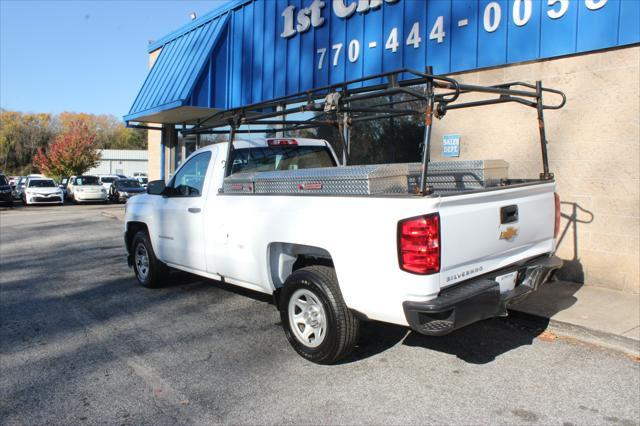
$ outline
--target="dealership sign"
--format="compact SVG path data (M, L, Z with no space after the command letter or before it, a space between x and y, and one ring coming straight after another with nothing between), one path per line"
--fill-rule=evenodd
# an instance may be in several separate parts
M279 35L286 38L296 34L306 32L311 26L318 27L322 25L325 20L322 16L322 11L326 3L322 0L313 0L309 7L300 9L296 14L296 9L294 5L287 6L282 13L284 20L284 31ZM333 13L340 18L347 18L351 16L356 12L363 13L380 8L384 1L388 3L394 3L400 0L359 0L355 1L347 5L341 0L332 1ZM297 16L297 23L294 28L294 15Z
M442 151L441 155L444 157L460 157L460 140L461 138L459 134L448 134L443 136L442 141Z

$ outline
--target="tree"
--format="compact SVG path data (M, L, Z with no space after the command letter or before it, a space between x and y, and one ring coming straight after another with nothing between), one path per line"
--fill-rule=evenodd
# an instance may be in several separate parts
M19 174L27 174L33 171L32 158L39 148L46 147L53 134L51 123L52 117L48 114L34 114L9 111L0 109L0 169L6 173Z
M80 121L86 124L88 128L94 131L96 135L96 147L100 149L147 149L146 133L144 130L125 127L122 122L112 115L96 115L85 113L61 112L57 118L57 125L58 131L62 132L66 130L74 123Z
M33 160L39 148L46 151L49 144L57 135L68 132L80 122L95 135L95 149L147 149L146 131L139 129L128 128L118 119L112 115L96 115L85 113L64 112L56 115L37 113L25 113L0 109L0 170L6 174L25 175L36 171Z
M42 172L48 176L58 178L65 176L78 175L82 174L91 168L97 165L100 159L100 155L96 147L96 132L92 129L83 121L72 122L51 142L46 151L39 148L33 160L33 164Z

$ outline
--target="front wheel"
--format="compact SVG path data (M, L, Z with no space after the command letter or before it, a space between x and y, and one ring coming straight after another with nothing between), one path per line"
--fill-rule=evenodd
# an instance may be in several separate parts
M284 284L281 295L280 310L281 318L287 339L297 353L308 360L320 364L331 364L345 357L356 346L359 330L359 321L347 307L342 297L334 269L326 266L310 266L298 270L291 274Z
M131 246L133 257L133 266L136 277L140 285L148 288L152 288L160 286L169 274L168 267L157 259L146 231L138 231L134 237Z

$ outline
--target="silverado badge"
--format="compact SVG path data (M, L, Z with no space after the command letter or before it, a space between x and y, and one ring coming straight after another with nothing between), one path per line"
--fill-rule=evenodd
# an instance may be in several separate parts
M508 227L508 228L500 233L500 239L511 240L518 234L518 228L512 227Z

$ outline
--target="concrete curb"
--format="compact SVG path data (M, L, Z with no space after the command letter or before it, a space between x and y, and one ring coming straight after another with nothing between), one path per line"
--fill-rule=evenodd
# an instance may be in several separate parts
M603 347L624 353L633 357L640 357L640 342L632 338L625 337L614 333L610 333L592 329L582 326L552 319L520 311L509 309L509 315L511 318L543 328L547 331L551 331L563 337L573 339L594 345Z

